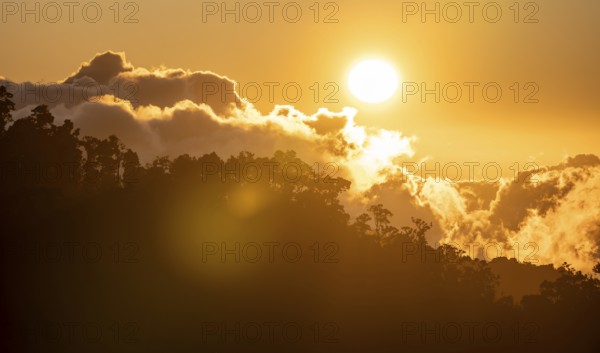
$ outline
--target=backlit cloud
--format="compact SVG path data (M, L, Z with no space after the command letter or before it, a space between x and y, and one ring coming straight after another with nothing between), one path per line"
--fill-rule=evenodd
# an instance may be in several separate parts
M17 108L14 117L25 117L35 105L48 104L58 121L71 119L82 134L103 138L116 134L124 144L137 152L143 162L149 162L158 156L199 155L215 152L225 158L245 150L261 156L270 156L277 150L293 150L307 162L336 163L341 167L337 174L353 181L353 190L344 203L353 215L364 212L364 206L370 203L381 202L395 214L393 221L397 227L407 225L412 215L435 223L429 235L431 242L451 242L463 245L476 242L482 246L492 242L500 245L502 255L558 265L566 261L589 273L599 256L600 228L600 159L592 154L569 158L562 164L543 168L531 179L484 181L471 180L452 183L407 174L400 166L401 162L415 155L414 145L416 138L394 131L358 125L354 119L358 113L354 108L344 108L340 113L322 109L309 115L289 105L278 105L268 114L263 114L236 93L235 81L211 72L197 72L181 69L136 67L127 61L123 53L105 52L83 64L62 82L54 84L18 83L2 79L0 85L6 85L13 94Z

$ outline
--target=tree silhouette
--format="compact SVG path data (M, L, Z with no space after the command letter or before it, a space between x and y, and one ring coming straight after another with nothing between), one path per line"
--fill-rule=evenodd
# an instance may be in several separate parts
M391 211L388 210L383 207L383 204L377 204L375 205L371 205L367 210L373 215L373 219L375 224L375 232L378 237L383 238L391 235L397 232L397 229L396 229L390 225L390 221L389 219L392 215Z
M3 134L6 129L7 125L12 122L12 117L11 112L15 110L15 105L11 98L13 98L13 94L7 91L6 86L0 86L0 134Z
M434 247L426 241L433 224L414 217L411 225L397 228L391 222L392 213L382 204L371 205L353 221L340 201L340 195L349 189L350 181L327 177L327 173L301 160L294 151L277 151L271 156L259 156L246 152L224 158L214 153L200 155L162 156L143 166L137 155L114 136L103 139L82 136L69 119L58 127L46 106L35 107L29 116L13 121L11 95L0 86L0 165L3 169L0 196L3 296L1 322L7 338L0 342L4 351L34 352L45 351L79 352L91 350L141 352L155 351L334 352L396 352L400 349L423 352L523 351L534 352L595 352L599 344L600 281L564 263L556 280L543 282L537 295L524 296L520 303L498 293L498 278L486 261L471 258L460 249L447 243ZM43 340L35 323L92 322L105 329L101 341ZM244 341L236 329L247 323L300 324L304 338L292 343L287 335L273 340ZM453 342L439 326L459 325L472 324L473 341L463 329L461 339ZM492 324L504 334L492 340L478 328ZM135 343L106 340L115 331L117 321L121 338L135 336ZM525 277L524 265L518 264L510 275ZM140 330L123 330L134 321ZM100 261L90 261L97 249Z

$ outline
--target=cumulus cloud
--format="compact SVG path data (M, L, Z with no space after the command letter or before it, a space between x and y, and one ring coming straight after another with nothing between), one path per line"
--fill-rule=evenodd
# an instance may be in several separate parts
M125 57L123 53L114 53L109 51L96 56L88 63L82 64L78 70L71 76L64 80L64 83L73 83L78 80L87 77L102 85L108 85L111 79L122 73L132 71L133 69L132 65L126 62Z
M532 175L522 174L514 180L503 179L498 182L474 181L451 183L431 178L423 178L413 175L405 176L399 184L397 175L372 188L369 192L377 201L386 201L392 211L424 215L430 214L435 226L439 228L439 232L430 234L428 240L433 243L451 243L459 246L471 255L490 259L503 256L537 264L552 264L559 267L565 261L590 274L600 256L600 159L593 155L577 155L557 165L542 168Z
M337 163L341 168L338 175L353 180L368 182L376 179L380 171L367 156L371 148L387 138L392 146L402 146L388 152L394 156L411 155L410 139L397 132L392 135L385 131L357 126L354 122L355 110L349 108L337 113L322 109L313 115L307 115L290 106L277 106L270 114L264 115L251 106L246 106L244 110L235 110L227 117L218 116L209 105L195 103L189 100L181 101L171 107L163 108L151 105L134 107L129 101L115 101L113 96L105 96L94 102L85 102L71 108L60 106L51 109L59 122L70 118L83 134L103 138L116 134L128 146L138 152L142 161L149 162L157 156L168 155L174 157L182 154L199 155L214 152L224 157L246 151L263 156L272 155L275 150L295 150L302 159L310 163ZM315 129L314 125L319 119L336 120L337 128L324 131ZM350 163L357 168L349 168Z
M143 161L148 162L157 156L169 155L173 157L182 154L198 155L215 152L225 157L247 151L260 155L270 155L276 150L295 150L301 158L309 162L338 163L341 167L338 175L352 179L356 189L365 189L378 180L383 181L382 170L391 166L393 158L412 155L412 138L404 136L399 132L358 126L354 121L356 110L348 108L336 113L322 109L313 114L306 114L289 105L276 106L270 114L262 114L250 103L246 102L237 95L234 81L214 73L167 68L149 69L135 66L127 61L123 53L106 52L81 65L76 71L59 84L2 82L15 94L16 118L26 116L33 107L40 104L47 104L58 120L70 119L86 135L104 138L112 134L116 135L128 146L138 152Z
M355 123L356 110L348 107L336 113L322 109L313 114L306 114L289 105L276 106L270 114L263 114L236 94L234 81L214 73L161 67L149 69L135 66L127 61L123 53L105 52L83 64L63 81L57 84L17 83L0 78L0 85L5 85L12 91L17 108L15 118L26 116L33 106L47 103L58 121L71 119L83 134L103 138L116 134L128 147L138 152L143 162L149 162L158 156L198 155L215 152L225 158L245 150L261 156L272 155L275 150L294 150L306 162L336 162L341 168L337 174L352 180L353 191L345 201L348 210L355 215L363 212L368 203L382 203L395 214L393 221L399 227L407 225L411 217L420 217L435 224L429 235L429 242L450 242L461 245L477 242L483 245L492 242L500 245L504 256L559 265L565 260L588 273L599 256L600 228L600 158L594 155L581 155L569 158L559 165L542 168L534 176L535 183L524 173L516 180L447 182L411 175L399 166L399 162L414 155L414 137L404 136L401 132L360 126Z
M189 100L198 104L209 104L216 114L227 117L232 110L244 108L245 103L235 91L235 82L227 78L208 71L192 71L180 69L168 69L163 67L151 69L136 67L127 62L124 54L109 51L95 56L90 62L82 64L78 70L61 82L51 83L41 83L29 82L17 83L5 79L0 81L13 94L17 110L43 104L53 107L60 105L71 107L88 102L97 102L102 96L109 95L130 102L134 107L152 105L163 108L170 107L183 100Z

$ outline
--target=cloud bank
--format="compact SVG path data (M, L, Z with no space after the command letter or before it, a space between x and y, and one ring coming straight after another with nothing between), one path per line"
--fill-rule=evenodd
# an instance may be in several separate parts
M600 256L600 159L594 155L580 155L569 158L559 165L542 168L532 176L522 172L515 180L503 179L497 182L481 181L467 181L454 183L411 175L391 174L385 182L375 185L366 194L370 202L382 202L396 214L405 216L397 220L397 224L406 223L409 216L413 215L434 220L435 230L429 236L429 242L452 243L474 256L487 259L503 256L537 264L552 264L559 267L564 261L589 274Z
M394 222L397 227L406 226L411 215L433 222L435 226L429 236L429 242L451 242L465 247L478 242L477 256L498 254L523 260L560 265L564 260L589 273L600 255L600 159L594 155L576 156L559 165L542 168L536 175L535 184L525 177L515 180L446 182L408 174L399 167L398 162L414 156L415 137L405 136L400 132L357 125L355 121L356 110L349 107L334 113L323 108L314 114L306 114L289 105L276 106L272 112L263 114L236 93L234 80L214 73L160 67L151 69L136 67L127 61L123 53L106 52L97 55L59 83L17 83L4 78L0 80L14 95L17 110L14 115L18 118L28 115L31 109L40 104L48 105L58 121L71 119L82 134L103 138L116 134L128 147L138 152L142 161L149 162L158 156L199 155L214 152L226 158L245 150L263 156L272 155L275 150L294 150L306 162L335 162L341 166L340 175L353 181L353 194L344 202L351 213L363 212L365 203L381 202L395 214ZM495 244L492 249L484 244Z

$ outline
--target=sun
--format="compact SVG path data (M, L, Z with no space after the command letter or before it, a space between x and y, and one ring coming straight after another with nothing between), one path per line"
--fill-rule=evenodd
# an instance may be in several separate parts
M357 64L351 71L348 78L348 85L352 94L361 101L368 103L380 103L387 100L394 95L398 87L399 82L397 74L393 66L383 60L375 59L363 61Z

